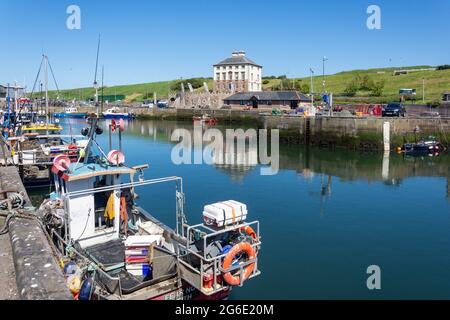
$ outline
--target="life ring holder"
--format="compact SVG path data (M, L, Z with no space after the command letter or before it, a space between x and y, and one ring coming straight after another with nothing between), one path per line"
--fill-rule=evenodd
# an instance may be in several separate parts
M227 270L231 268L235 257L242 252L245 252L248 256L249 260L253 260L256 259L256 253L254 249L250 243L246 242L241 242L243 243L236 244L229 252L226 256L224 260L223 267L224 270ZM250 277L253 272L255 267L255 263L251 263L245 267L244 271L242 275L244 279L241 279L241 275L234 275L230 272L224 274L223 278L228 284L232 286L236 286L240 285Z

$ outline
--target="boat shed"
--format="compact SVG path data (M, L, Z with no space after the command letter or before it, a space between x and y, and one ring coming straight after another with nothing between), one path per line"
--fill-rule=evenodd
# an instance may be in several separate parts
M442 95L442 101L445 103L450 103L450 91L446 91L448 92L444 92Z
M271 110L274 108L287 109L285 110L296 109L299 107L309 106L311 103L311 99L307 96L296 91L267 91L265 92L258 92L238 93L224 99L224 104L233 108L240 109L245 108L250 109L267 110Z

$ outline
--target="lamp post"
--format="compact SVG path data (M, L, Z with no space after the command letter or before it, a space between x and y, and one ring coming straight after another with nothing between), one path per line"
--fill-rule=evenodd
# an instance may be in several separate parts
M422 87L423 91L422 89L423 97L423 104L425 104L425 78L421 79L423 80L423 89Z
M314 104L314 80L313 82L314 71L311 67L310 69L311 83L311 103L313 107Z
M329 60L328 59L325 55L323 58L323 92L325 95L326 91L326 87L325 72L325 62Z

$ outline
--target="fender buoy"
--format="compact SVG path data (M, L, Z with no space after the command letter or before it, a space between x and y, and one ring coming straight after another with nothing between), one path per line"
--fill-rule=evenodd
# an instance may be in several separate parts
M254 249L248 242L244 242L236 245L231 249L227 255L224 260L223 268L228 269L232 266L234 258L241 252L245 252L250 260L256 259L256 254ZM236 286L241 284L240 275L232 275L230 271L229 273L224 274L223 278L229 285ZM255 262L246 267L243 276L243 281L245 281L249 278L253 271L255 267Z
M115 133L115 132L117 128L117 124L115 120L116 119L112 119L111 124L111 132L114 133Z

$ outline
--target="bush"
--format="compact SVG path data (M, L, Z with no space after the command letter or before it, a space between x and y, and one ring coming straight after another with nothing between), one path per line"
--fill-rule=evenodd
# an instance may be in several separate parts
M450 69L450 65L440 65L442 66L438 66L437 69L438 70L446 70Z
M431 108L435 108L440 107L441 103L441 102L436 100L436 101L431 102L426 105Z
M371 91L371 95L374 96L378 97L382 96L385 85L385 81L384 80L380 80L382 81L374 82L370 91Z
M266 85L270 83L270 80L264 79L266 80L263 80L262 84L265 85Z
M358 90L359 87L355 79L348 84L344 90L344 95L348 97L352 97L356 96L356 94Z

